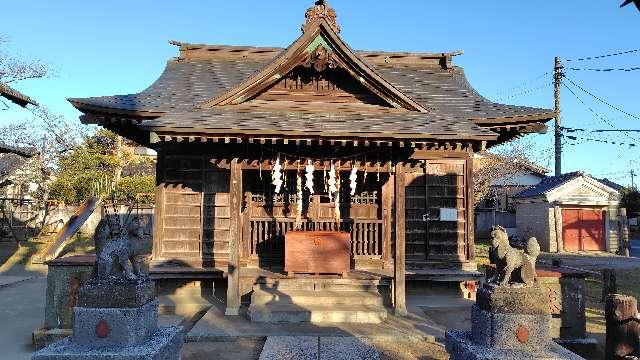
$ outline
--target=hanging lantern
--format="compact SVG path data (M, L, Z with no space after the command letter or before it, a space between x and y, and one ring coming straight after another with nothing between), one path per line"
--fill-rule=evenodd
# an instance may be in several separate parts
M282 177L282 167L280 163L280 160L279 155L273 168L273 181L272 183L275 187L275 193L278 194L280 193L283 182Z
M307 188L311 194L314 194L313 183L313 175L315 168L311 160L309 159L308 158L306 168L305 166L306 173L305 178L306 176L306 180L305 184Z
M355 195L356 190L356 186L357 174L358 168L354 165L351 170L350 176L349 176L351 192L350 193L351 196Z

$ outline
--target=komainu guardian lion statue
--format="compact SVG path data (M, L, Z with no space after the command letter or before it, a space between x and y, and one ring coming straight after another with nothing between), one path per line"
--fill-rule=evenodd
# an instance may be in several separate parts
M536 272L535 268L537 258L540 253L540 247L536 238L532 237L527 240L526 245L523 249L514 248L510 244L507 232L502 226L495 226L491 233L491 247L489 255L491 263L496 265L495 272L488 282L497 284L502 286L506 286L512 283L523 283L528 286L532 286L536 278ZM514 277L513 275L515 271L520 276Z
M144 277L140 255L144 254L139 245L142 241L144 235L143 228L140 224L138 218L121 225L117 222L111 222L104 218L99 224L96 230L94 237L97 255L94 276L99 279L105 279L109 277L113 277L125 279L131 281Z

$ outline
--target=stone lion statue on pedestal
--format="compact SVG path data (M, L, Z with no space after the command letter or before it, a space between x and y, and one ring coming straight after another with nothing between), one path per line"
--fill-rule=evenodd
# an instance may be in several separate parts
M528 286L532 286L536 278L536 260L540 253L540 247L536 238L532 237L527 240L524 249L514 248L510 244L507 232L502 226L495 226L491 233L491 248L489 254L490 262L496 266L493 276L488 279L488 282L497 284L501 286L506 286L513 283L522 283ZM519 273L517 277L512 276L515 272Z

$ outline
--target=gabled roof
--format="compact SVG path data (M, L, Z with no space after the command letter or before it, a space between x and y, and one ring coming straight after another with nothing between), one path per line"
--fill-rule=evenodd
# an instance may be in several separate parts
M335 31L335 27L324 18L319 18L306 23L304 34L278 56L267 66L238 85L221 95L206 101L201 107L210 108L216 106L241 103L255 96L261 91L276 83L285 75L303 62L321 71L330 66L339 66L344 69L357 81L361 82L365 87L378 96L394 108L404 108L411 111L428 112L426 108L399 90L385 79L374 69L357 56L342 40Z
M7 85L0 82L0 96L4 97L9 100L23 107L29 104L34 105L38 105L34 100L18 91Z
M625 187L613 181L606 178L602 178L604 179L597 179L598 181L615 190L620 192L620 191L624 190Z
M526 198L535 197L547 194L552 191L575 179L583 177L587 178L599 183L603 186L608 188L612 191L618 191L618 190L599 180L594 178L587 174L581 171L577 171L559 175L561 176L551 176L544 179L537 185L518 193L513 196L515 198Z
M426 138L438 133L440 139L469 139L498 142L508 140L522 133L544 130L544 123L555 115L551 110L500 104L489 101L477 93L468 82L462 69L452 65L451 58L462 53L401 53L354 51L339 37L335 14L322 0L308 11L303 35L287 48L263 48L192 44L171 42L180 47L180 56L170 61L159 79L146 90L136 94L68 99L74 106L86 114L94 116L83 120L110 126L106 119L117 117L119 125L125 118L132 119L125 131L153 131L227 134L236 131L251 131L285 136L289 132L281 121L273 121L284 114L295 123L306 125L295 130L322 137L331 123L312 122L310 113L314 113L318 119L331 119L351 122L349 132L333 131L342 135L357 136L366 132L370 137L397 138ZM318 106L312 103L279 104L285 108L273 108L255 99L256 95L273 85L297 64L310 62L310 66L322 65L327 59L345 69L353 81L359 82L387 105L389 109L381 108L372 117L371 108L352 106L346 111L344 106ZM395 111L404 111L406 122Z

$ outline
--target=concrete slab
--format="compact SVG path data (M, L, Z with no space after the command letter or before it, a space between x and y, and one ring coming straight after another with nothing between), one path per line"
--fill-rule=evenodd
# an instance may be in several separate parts
M294 360L315 360L319 359L319 346L318 344L319 340L317 337L307 336L269 336L266 341L260 356L259 360L279 360L283 359Z
M44 317L44 313L46 278L34 278L34 279L22 281L11 286L0 288L0 323L5 324L10 324L10 329L6 326L0 337L0 349L2 349L2 358L17 360L30 359L33 351L32 340L31 335L34 330L42 326Z
M380 355L378 351L375 347L371 345L367 339L355 337L321 337L319 340L319 360L376 360L380 359Z

